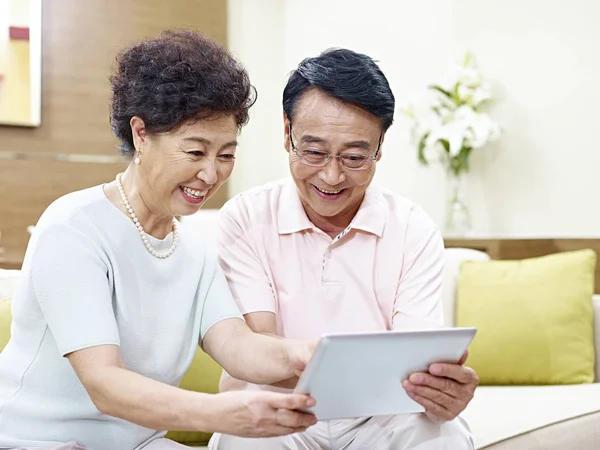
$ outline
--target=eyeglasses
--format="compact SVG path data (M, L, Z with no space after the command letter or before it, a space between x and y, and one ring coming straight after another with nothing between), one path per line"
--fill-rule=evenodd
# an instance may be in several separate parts
M335 155L330 152L310 148L300 149L295 146L292 137L292 126L290 122L290 142L292 150L304 164L315 167L321 167L327 165L331 158L336 158L342 164L344 168L351 170L364 170L372 166L373 162L376 161L380 149L381 141L381 135L380 137L377 149L374 154L345 154Z

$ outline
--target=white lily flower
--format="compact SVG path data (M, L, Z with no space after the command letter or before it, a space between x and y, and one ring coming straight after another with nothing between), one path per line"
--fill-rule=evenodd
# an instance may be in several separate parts
M454 65L446 72L442 76L437 84L443 89L449 92L452 92L461 77L462 66L458 65Z
M445 158L455 159L464 148L480 148L490 142L499 138L501 131L499 125L492 120L488 115L479 110L484 103L493 98L491 84L485 79L480 71L471 65L471 58L469 53L463 65L453 65L436 83L432 84L427 96L405 110L412 121L411 134L413 144L419 146L424 143L423 153L427 153L432 150L441 151Z

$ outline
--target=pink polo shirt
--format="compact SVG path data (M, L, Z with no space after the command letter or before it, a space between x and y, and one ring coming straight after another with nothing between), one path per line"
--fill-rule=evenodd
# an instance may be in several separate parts
M334 239L311 224L302 206L293 180L289 178L255 188L235 196L222 208L219 247L220 261L236 301L244 314L261 311L276 313L278 334L291 338L317 338L327 332L336 332L434 328L441 327L443 318L441 297L444 257L443 240L434 222L414 203L373 183L368 188L361 206L349 227Z

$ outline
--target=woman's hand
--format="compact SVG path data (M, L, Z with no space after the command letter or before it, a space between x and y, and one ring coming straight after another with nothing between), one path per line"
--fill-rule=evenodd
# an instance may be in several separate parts
M295 376L298 377L301 375L312 356L317 345L318 341L306 340L298 340L286 339L285 341L288 363Z
M293 375L292 377L272 383L271 385L279 388L292 389L296 387L298 380L312 356L316 347L317 341L307 341L299 340L285 339L281 341L284 343L287 363L286 363Z
M309 413L305 413L298 410L314 406L315 400L305 395L293 394L284 394L262 391L257 392L249 391L233 391L214 395L211 404L207 406L213 414L210 426L210 431L243 437L249 437L253 438L281 436L303 431L317 422L316 417Z

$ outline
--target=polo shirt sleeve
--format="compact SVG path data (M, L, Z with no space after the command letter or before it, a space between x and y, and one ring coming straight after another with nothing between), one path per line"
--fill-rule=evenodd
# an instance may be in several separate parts
M251 223L248 213L243 204L238 198L233 198L221 211L220 220L218 250L220 263L234 298L243 315L255 312L271 312L276 313L276 303L272 285L259 255L258 245L253 238L253 231L257 232L256 225Z
M444 266L444 243L440 232L424 212L417 210L410 217L407 225L402 272L397 289L393 313L393 329L431 329L443 327L442 287Z
M93 240L79 229L67 224L55 224L41 230L31 238L34 242L31 256L26 263L30 264L30 280L44 318L62 356L75 351L94 346L107 344L120 345L119 333L112 306L112 296L108 276L108 268Z

